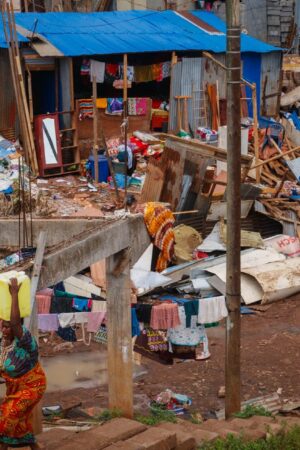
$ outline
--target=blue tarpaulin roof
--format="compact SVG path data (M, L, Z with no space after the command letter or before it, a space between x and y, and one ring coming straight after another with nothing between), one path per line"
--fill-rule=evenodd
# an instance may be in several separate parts
M2 20L0 23L0 48L8 48L3 27ZM18 33L18 38L19 42L28 42L28 40L27 38L22 36L19 34Z
M16 24L29 31L34 32L48 41L65 56L100 55L170 51L206 50L216 53L225 52L226 46L225 23L212 13L200 12L193 11L192 14L196 17L216 28L220 32L210 33L196 24L173 11L141 11L135 10L92 13L15 13ZM246 35L242 35L242 52L262 52L280 51L280 48L273 47Z

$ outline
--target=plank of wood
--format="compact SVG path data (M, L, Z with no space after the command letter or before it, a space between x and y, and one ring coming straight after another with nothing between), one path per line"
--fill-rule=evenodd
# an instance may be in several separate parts
M36 339L38 343L38 319L36 298L36 294L38 286L44 255L46 243L47 233L46 231L41 231L38 238L37 247L33 269L32 273L31 282L31 314L29 324L29 329L32 334Z
M159 162L153 158L149 163L147 168L147 172L142 190L140 202L144 203L150 201L159 201L160 199L164 182L164 174L163 170L159 166Z
M110 409L116 408L122 411L125 416L131 418L133 417L133 381L131 324L131 286L129 265L130 261L129 251L126 249L106 259L107 299L108 354L108 382L109 404ZM122 267L122 273L115 269Z

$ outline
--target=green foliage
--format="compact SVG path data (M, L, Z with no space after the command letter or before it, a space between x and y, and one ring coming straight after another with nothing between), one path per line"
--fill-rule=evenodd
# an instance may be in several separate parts
M224 440L219 439L212 443L208 443L198 447L198 450L300 450L300 426L295 426L285 433L283 428L282 433L276 435L272 435L266 440L258 440L250 442L246 442L241 438L230 435Z
M241 412L234 414L235 417L246 419L256 415L257 416L264 416L269 417L273 415L267 410L264 407L260 406L247 405Z
M123 416L123 412L120 410L115 408L111 410L107 409L105 409L98 417L97 415L97 420L99 420L101 422L106 422L115 418L117 418Z
M176 423L176 416L172 411L160 409L158 409L154 412L155 411L151 410L150 414L146 416L142 415L136 415L134 419L144 424L149 426L153 426L158 424L162 422L167 422Z

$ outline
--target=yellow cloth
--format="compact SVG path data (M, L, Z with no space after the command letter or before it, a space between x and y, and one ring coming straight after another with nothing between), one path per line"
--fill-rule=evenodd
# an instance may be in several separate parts
M177 264L183 263L189 261L193 260L193 252L202 242L202 238L200 234L192 227L182 224L174 228L175 242L175 248L174 246L176 260Z
M107 105L107 99L105 98L97 98L96 101L96 107L100 109L106 109Z

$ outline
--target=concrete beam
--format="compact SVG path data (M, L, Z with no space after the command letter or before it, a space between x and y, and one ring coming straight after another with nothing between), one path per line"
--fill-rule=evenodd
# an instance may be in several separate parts
M81 219L83 218L48 218L46 219L33 219L33 246L36 246L39 235L41 231L47 231L47 246L51 247L59 244L63 241L67 240L85 231L91 230L102 226L105 222L103 218ZM1 231L0 236L0 248L18 248L19 223L18 218L0 218L0 227ZM21 220L21 236L23 236L23 226ZM28 226L29 238L30 243L30 226Z
M88 267L93 263L113 255L128 247L131 249L130 262L131 267L138 260L150 243L150 239L146 229L142 215L136 215L107 224L103 221L100 229L88 232L72 238L69 242L64 242L45 256L40 277L39 289L53 285L75 274Z

